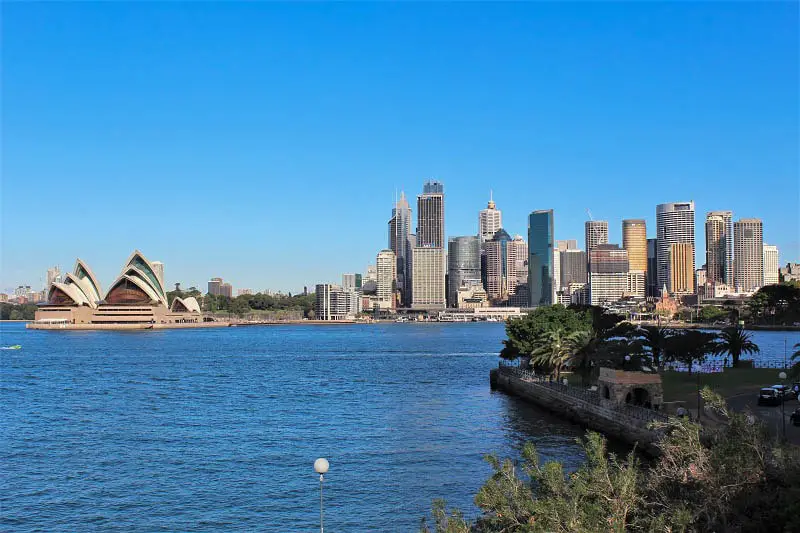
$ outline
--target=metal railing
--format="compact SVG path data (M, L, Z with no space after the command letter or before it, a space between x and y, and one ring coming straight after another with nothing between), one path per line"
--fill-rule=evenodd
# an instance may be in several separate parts
M665 421L669 418L662 413L643 407L631 405L620 404L604 398L596 391L564 384L552 380L550 376L541 375L501 362L499 366L500 373L515 377L529 383L544 387L565 396L582 401L606 411L607 415L611 417L622 416L639 421L647 422L654 421Z

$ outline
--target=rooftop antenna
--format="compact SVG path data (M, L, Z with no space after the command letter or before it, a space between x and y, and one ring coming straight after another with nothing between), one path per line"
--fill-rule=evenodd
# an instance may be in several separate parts
M591 212L589 208L587 208L586 211L588 215L590 221L593 221L593 217Z

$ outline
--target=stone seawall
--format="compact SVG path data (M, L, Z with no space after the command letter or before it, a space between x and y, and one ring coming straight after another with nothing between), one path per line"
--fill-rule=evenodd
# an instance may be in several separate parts
M492 388L501 390L527 400L568 419L586 426L591 429L636 446L641 450L652 456L658 455L659 451L655 444L660 437L660 432L647 427L654 420L662 420L666 418L654 412L650 415L643 409L620 406L600 397L595 393L559 384L535 381L526 378L523 373L505 372L500 368L491 370L490 379Z

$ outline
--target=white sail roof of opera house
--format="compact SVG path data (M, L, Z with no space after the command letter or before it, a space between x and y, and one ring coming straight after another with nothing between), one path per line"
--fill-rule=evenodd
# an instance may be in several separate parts
M102 298L103 293L99 282L88 265L79 258L78 259L73 270L76 277L87 281L91 287L91 294L87 293L86 296L96 302Z
M81 278L72 273L67 273L64 283L66 285L74 286L78 288L84 296L90 307L96 308L97 304L100 299L99 295L96 294L92 285L88 278Z
M184 298L176 297L173 301L171 308L171 311L176 312L193 312L200 313L201 311L200 306L195 297L190 297Z
M56 282L51 285L48 291L48 301L55 303L64 304L63 297L65 296L71 300L74 305L84 305L91 306L86 296L78 286L74 284Z

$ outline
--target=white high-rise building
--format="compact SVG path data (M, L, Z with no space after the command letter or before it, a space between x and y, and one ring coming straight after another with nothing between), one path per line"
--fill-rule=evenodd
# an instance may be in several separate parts
M694 235L694 227L695 205L693 201L659 204L656 209L657 251L657 282L659 288L667 284L669 279L670 249L671 245L681 243L690 243L694 249L695 240ZM691 268L687 269L694 275L695 270L695 259L691 257Z
M763 246L763 258L764 270L763 281L765 286L779 283L779 271L780 267L778 246L765 244Z
M363 278L364 283L369 281L376 282L377 280L377 274L376 265L369 264L366 268L366 271Z
M329 284L317 284L315 292L315 312L317 320L337 321L340 320L352 320L360 310L360 299L355 291L350 290L346 290L337 285Z
M165 287L164 278L164 264L159 261L153 261L151 263L153 267L154 272L156 275L162 287Z
M608 244L608 222L599 220L591 220L585 222L585 241L587 254L598 245L604 244Z
M731 211L712 211L707 213L705 225L706 241L706 281L713 284L723 284L733 287L734 268L733 263L733 220Z
M55 266L47 270L47 281L45 289L47 291L49 291L50 286L54 283L62 282L62 277L58 266Z
M479 212L479 230L480 242L483 243L489 240L494 236L496 232L502 228L502 211L497 209L490 190L490 199L488 203L487 208Z
M396 275L396 256L391 250L385 249L378 253L376 260L377 284L377 288L376 292L378 307L382 309L389 309L394 308L394 294Z
M404 193L401 192L400 198L395 202L388 225L388 248L395 253L397 265L396 271L397 279L396 287L401 291L402 299L405 305L410 304L411 280L411 250L412 246L411 233L411 220L412 212Z
M412 252L412 309L444 309L446 305L445 274L445 266L444 249L440 247L415 247Z
M747 293L756 291L764 285L763 225L761 219L747 218L734 222L734 279L736 291Z

